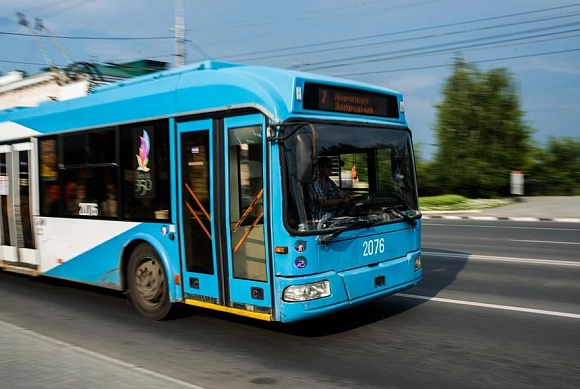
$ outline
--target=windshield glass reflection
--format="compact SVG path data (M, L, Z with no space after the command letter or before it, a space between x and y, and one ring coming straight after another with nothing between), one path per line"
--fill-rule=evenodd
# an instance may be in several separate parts
M411 223L419 216L415 173L410 132L403 129L371 127L356 125L314 124L316 139L316 153L318 157L311 177L298 179L295 171L301 168L292 153L286 153L286 213L286 224L291 228L298 231L318 231L336 228L349 229L397 221L405 221ZM296 147L296 137L290 137L285 144L287 151Z

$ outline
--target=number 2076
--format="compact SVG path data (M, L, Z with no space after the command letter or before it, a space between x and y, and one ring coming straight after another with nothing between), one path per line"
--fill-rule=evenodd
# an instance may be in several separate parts
M376 238L378 239L374 239L368 240L363 242L363 256L371 256L384 253L385 249L385 247L384 238Z

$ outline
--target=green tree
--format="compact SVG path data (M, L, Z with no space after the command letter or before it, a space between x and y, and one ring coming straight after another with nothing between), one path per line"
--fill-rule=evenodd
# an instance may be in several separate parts
M437 114L435 133L438 143L438 148L434 161L433 172L442 187L457 194L473 197L493 197L509 193L510 170L526 170L531 164L531 129L523 121L524 114L520 107L520 101L513 78L507 70L502 68L493 69L486 72L479 70L459 57L455 59L451 76L446 81L443 88L443 101L436 106Z
M440 194L439 189L438 182L436 178L436 174L433 173L433 163L423 158L422 150L424 146L419 143L414 143L414 150L415 160L417 175L417 181L419 189L419 196L426 196Z
M550 137L545 150L536 150L534 157L535 164L527 177L528 182L527 186L531 194L548 195L580 195L580 138L576 139L569 137L556 138Z

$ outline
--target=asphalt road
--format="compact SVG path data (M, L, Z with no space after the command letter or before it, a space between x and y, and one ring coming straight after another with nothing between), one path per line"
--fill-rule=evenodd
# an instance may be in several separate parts
M289 325L271 324L203 310L184 308L178 318L164 322L153 322L138 316L120 295L41 278L34 279L12 274L0 274L0 320L16 325L94 352L206 388L428 388L576 388L580 379L580 273L579 249L580 224L572 223L448 220L423 221L424 279L420 285L401 294L320 319ZM2 370L2 360L10 357L0 354L0 381L16 373Z

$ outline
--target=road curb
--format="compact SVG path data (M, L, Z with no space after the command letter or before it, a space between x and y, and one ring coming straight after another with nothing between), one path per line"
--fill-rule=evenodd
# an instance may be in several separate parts
M580 218L559 218L525 217L504 217L482 216L474 216L452 215L427 215L423 214L422 219L434 219L457 220L464 220L466 219L484 221L497 221L501 220L508 221L525 221L530 222L547 221L551 222L574 223L580 223Z

